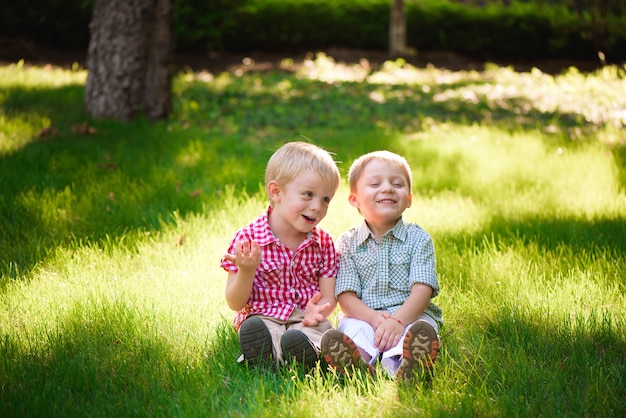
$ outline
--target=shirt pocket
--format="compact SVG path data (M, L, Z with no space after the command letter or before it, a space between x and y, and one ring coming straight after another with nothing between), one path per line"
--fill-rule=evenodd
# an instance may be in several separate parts
M259 283L261 287L272 288L276 288L281 286L282 282L282 271L279 265L274 263L264 262L258 268L258 273Z
M390 255L389 270L389 283L391 288L394 289L404 291L410 291L409 277L410 277L411 254L407 252L398 252Z
M355 254L354 255L354 261L357 275L360 279L362 284L362 289L366 289L374 285L375 280L376 282L377 270L377 264L376 255L368 252L360 252Z
M320 257L316 257L306 263L303 258L296 267L294 274L297 280L301 283L313 284L318 285L319 283L319 275L323 265L323 259Z

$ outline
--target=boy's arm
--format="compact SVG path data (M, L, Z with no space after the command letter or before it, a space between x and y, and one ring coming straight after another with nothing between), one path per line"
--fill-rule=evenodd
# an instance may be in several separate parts
M243 274L241 269L237 272L229 271L227 282L225 296L228 305L232 310L237 311L241 310L244 307L248 300L252 291L252 287L254 275L253 271L251 275L247 273Z
M243 308L247 302L252 291L255 272L261 261L260 250L259 245L254 241L243 241L237 243L234 248L235 254L227 254L223 257L237 265L239 271L229 271L225 293L225 297L228 305L231 309L237 311Z
M321 297L318 303L320 305L328 304L328 307L323 311L324 318L328 318L335 309L337 305L337 301L334 294L336 280L335 277L330 277L328 278L323 278L319 280Z
M401 306L396 311L392 316L403 323L405 326L415 321L424 311L428 306L433 293L432 287L422 283L415 283L411 288L411 292L409 296Z
M374 339L374 345L381 351L385 351L396 345L402 336L407 325L415 321L421 315L428 305L434 290L430 286L420 283L416 283L412 286L410 295L405 301L388 320L383 321L381 325L376 329Z

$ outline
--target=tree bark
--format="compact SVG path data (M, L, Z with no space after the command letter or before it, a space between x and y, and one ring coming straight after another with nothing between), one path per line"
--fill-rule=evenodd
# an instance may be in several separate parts
M168 117L171 110L171 88L172 74L171 61L172 39L172 0L95 0L90 30L91 35L87 56L87 65L88 73L85 92L86 109L93 118L107 118L128 121L137 116L142 115L154 120Z
M389 30L389 54L394 57L398 57L406 55L406 19L404 7L404 0L392 0Z

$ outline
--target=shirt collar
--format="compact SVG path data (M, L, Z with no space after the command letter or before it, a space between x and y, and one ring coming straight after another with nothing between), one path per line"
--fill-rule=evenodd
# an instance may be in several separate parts
M401 217L392 229L384 235L389 235L390 233L397 239L401 241L405 241L408 233L407 227L402 217ZM374 238L373 234L369 228L365 220L361 225L357 231L357 240L358 244L362 244L370 237Z
M273 209L274 208L270 205L264 213L260 216L256 225L255 226L255 236L259 238L257 238L257 242L260 246L264 246L268 245L277 241L276 237L273 234L269 225L269 216ZM316 225L307 235L307 237L304 241L309 240L320 245L321 241L319 230Z
M260 216L255 226L255 231L254 236L256 237L257 243L261 246L265 246L270 244L276 241L276 239L271 231L269 224L269 215L272 211L272 207L270 205L267 210Z

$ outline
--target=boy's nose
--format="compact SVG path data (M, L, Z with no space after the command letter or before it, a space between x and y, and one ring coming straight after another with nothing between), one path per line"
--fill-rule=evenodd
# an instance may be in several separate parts
M323 205L322 201L321 200L313 199L310 204L310 208L315 211L320 211Z
M393 188L390 182L383 182L382 185L381 189L386 192L394 191L393 190Z

